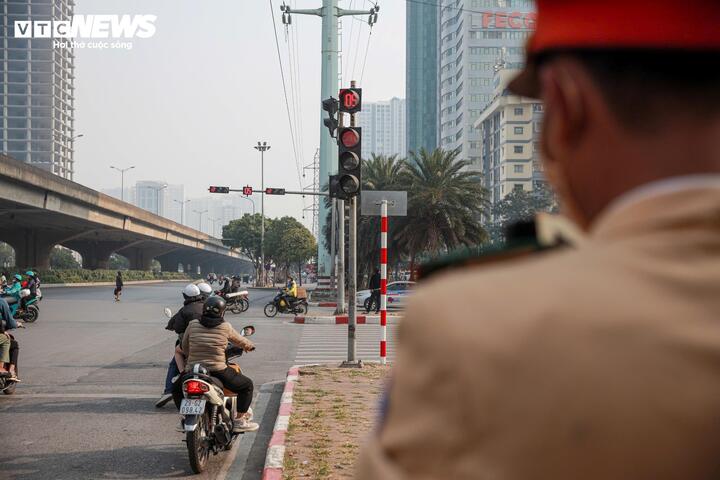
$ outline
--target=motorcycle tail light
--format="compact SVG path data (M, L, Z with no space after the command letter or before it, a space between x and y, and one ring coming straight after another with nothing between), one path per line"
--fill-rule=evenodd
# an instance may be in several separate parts
M205 393L209 391L208 385L202 382L195 380L188 380L183 385L183 389L186 393L191 394L201 394Z

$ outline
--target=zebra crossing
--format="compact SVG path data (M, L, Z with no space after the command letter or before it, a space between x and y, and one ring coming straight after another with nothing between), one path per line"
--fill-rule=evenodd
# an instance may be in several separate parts
M347 359L347 341L348 329L347 325L333 325L305 324L303 328L295 359L295 365L319 363L338 363ZM356 358L368 362L380 362L380 349L381 329L380 325L358 325L356 331ZM397 325L387 325L387 360L389 364L394 360Z

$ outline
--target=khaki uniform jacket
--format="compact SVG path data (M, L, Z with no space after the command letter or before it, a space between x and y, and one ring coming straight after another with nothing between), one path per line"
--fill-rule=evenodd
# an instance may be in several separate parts
M430 280L415 291L400 329L396 360L385 424L368 440L358 461L357 480L481 479L496 480L708 480L720 478L720 189L706 188L656 195L607 213L598 221L583 246L544 254L488 268L475 268Z
M197 320L191 320L182 339L182 349L187 357L186 371L191 371L193 366L199 363L206 367L210 372L223 371L227 366L225 352L228 342L246 348L252 347L252 342L240 335L229 322L224 322L216 327L210 328L205 327Z

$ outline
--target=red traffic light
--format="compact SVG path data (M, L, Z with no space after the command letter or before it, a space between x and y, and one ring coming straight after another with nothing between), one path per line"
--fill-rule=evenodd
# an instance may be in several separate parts
M266 188L265 190L265 194L272 195L285 195L286 192L284 188Z
M340 141L343 146L347 148L352 148L358 145L360 141L360 135L358 131L352 128L346 128L341 131L340 137Z
M348 113L354 113L360 111L362 102L361 97L361 89L357 88L349 88L340 90L339 95L340 111Z
M242 194L246 196L249 196L253 194L253 188L250 186L244 186L242 190Z
M225 194L229 193L230 189L229 187L221 186L210 186L208 190L211 193L220 193Z

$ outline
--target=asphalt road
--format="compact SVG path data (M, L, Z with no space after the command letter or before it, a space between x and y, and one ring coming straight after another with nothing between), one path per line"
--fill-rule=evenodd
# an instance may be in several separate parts
M171 404L160 410L153 407L162 390L167 366L174 347L174 334L164 329L163 307L180 308L182 284L126 286L120 303L113 302L111 287L44 289L40 320L15 333L21 345L19 370L22 381L15 395L0 397L0 478L24 479L175 478L223 478L229 470L234 478L240 478L237 462L233 466L229 460L242 457L237 452L254 452L254 466L261 464L262 450L252 441L272 429L271 420L266 420L260 433L244 435L236 451L213 458L209 472L202 476L193 476L188 463L184 435L175 430L180 418ZM258 393L262 384L266 384L264 398L267 403L274 382L282 381L296 356L302 326L287 323L290 317L265 318L261 309L275 291L250 289L250 311L237 315L227 314L236 330L247 324L254 324L258 330L253 339L258 349L240 359L243 371L253 379Z

